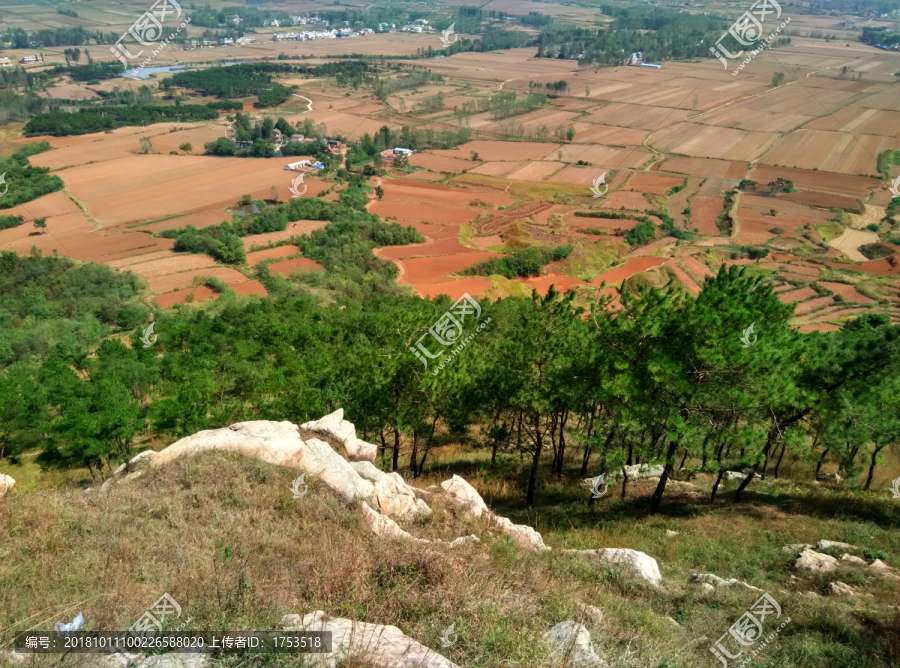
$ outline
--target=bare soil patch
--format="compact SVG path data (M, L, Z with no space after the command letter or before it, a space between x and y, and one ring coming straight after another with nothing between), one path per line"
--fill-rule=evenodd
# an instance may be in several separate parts
M233 289L237 294L245 296L251 295L255 295L263 297L267 296L267 290L261 282L257 280L245 281L227 284L228 288Z
M852 286L847 284L832 282L820 282L821 286L844 298L845 301L859 303L870 303L874 300L860 293Z
M285 260L271 263L268 267L270 273L279 275L288 278L295 272L300 271L312 272L310 271L325 271L323 266L307 258L297 258L295 259Z
M168 308L177 303L187 303L187 299L190 294L193 297L191 302L202 302L217 298L218 292L204 286L199 287L171 292L161 295L157 295L153 297L154 301L162 308Z
M698 229L700 234L708 236L720 236L720 231L717 225L717 220L724 208L724 197L695 196L691 203L692 214L691 215L691 221L694 227Z
M263 260L275 258L280 258L302 253L296 245L285 245L258 251L247 253L247 265L254 266Z
M667 263L669 258L664 258L648 256L641 257L629 257L623 265L606 271L594 278L591 283L598 286L605 282L612 285L617 285L637 273Z
M223 281L234 283L248 280L239 272L228 267L214 267L204 271L188 271L155 277L150 280L150 289L157 293L164 293L176 290L188 288L193 285L196 279L203 281L208 278L216 278Z
M769 183L779 178L787 179L793 182L795 187L804 190L820 191L849 196L855 198L868 198L870 188L882 188L884 183L874 178L808 169L799 169L766 165L757 165L752 169L748 178L761 183Z

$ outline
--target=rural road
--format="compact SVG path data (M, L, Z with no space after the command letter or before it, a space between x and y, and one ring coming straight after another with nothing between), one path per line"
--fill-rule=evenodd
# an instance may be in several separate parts
M295 94L292 96L300 98L307 101L308 105L308 109L304 112L301 113L307 113L313 110L312 105L312 101L308 98L304 96Z

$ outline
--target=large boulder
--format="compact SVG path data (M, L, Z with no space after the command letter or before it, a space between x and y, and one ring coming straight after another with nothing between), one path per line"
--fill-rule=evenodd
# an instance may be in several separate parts
M6 474L0 474L0 497L4 496L8 492L12 490L16 486L16 481L10 476Z
M332 632L332 652L316 655L317 666L321 664L325 668L336 668L354 657L375 668L459 668L457 665L423 645L405 635L395 626L379 625L338 618L329 618L320 610L303 616L293 614L284 616L279 626L283 631L313 631Z
M532 550L543 551L551 549L544 544L541 534L529 526L515 524L507 518L495 515L490 510L478 492L460 476L454 475L451 479L443 482L441 486L450 498L464 507L476 517L485 517L497 524L502 531L511 537L521 547Z
M584 626L573 621L565 621L556 625L542 636L543 642L550 650L553 657L558 660L568 656L568 662L564 664L575 668L609 668L609 664L599 657L594 650L590 634Z
M477 517L485 513L490 513L490 510L478 492L469 483L459 476L454 474L451 479L443 482L441 486L449 496L462 505L466 506L471 513Z
M660 478L664 471L664 465L657 465L641 464L639 465L625 466L624 468L629 480L645 478ZM622 478L622 468L611 472L606 478L610 480L617 480Z
M820 540L816 547L817 550L823 550L831 548L848 549L854 549L853 545L847 543L827 540L822 539L824 540Z
M380 512L393 517L407 518L420 517L428 517L433 513L427 504L417 496L413 488L409 487L397 472L385 473L376 468L374 464L368 461L351 462L351 466L363 479L372 483L375 487L370 499L375 508Z
M566 550L565 553L576 554L581 554L590 558L597 559L602 562L625 566L630 572L654 586L660 586L663 582L657 561L645 553L631 549L619 548L608 548L593 550Z
M800 571L812 573L829 573L837 570L838 565L838 561L834 558L828 555L816 552L810 549L806 549L800 555L795 564L795 569Z
M377 454L377 446L363 441L356 436L355 425L343 419L343 408L338 410L318 420L305 423L300 426L304 429L329 434L341 442L345 448L351 461L365 461L374 462Z

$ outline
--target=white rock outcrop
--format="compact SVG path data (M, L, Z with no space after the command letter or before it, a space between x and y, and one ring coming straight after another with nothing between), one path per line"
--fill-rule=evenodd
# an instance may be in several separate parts
M838 562L834 557L807 549L802 552L795 564L795 569L801 571L812 573L827 573L835 571L838 566Z
M490 514L490 510L478 492L469 483L459 476L454 474L451 479L443 482L441 486L447 494L461 505L464 505L474 516L479 517L486 513Z
M608 668L609 664L599 657L594 650L590 634L584 626L573 621L565 621L556 625L542 636L542 641L550 650L555 659L561 659L568 655L568 661L566 665L575 668Z
M507 518L498 516L491 512L481 496L471 485L458 475L454 475L450 480L444 481L441 485L448 497L463 506L476 517L485 517L494 522L521 547L532 550L542 551L551 549L544 544L541 534L529 526L515 524Z
M373 505L379 512L394 517L410 518L419 516L424 517L430 516L432 512L428 505L417 496L413 488L409 487L397 472L385 473L376 468L374 464L368 461L350 462L351 467L365 480L373 484L374 490L369 499Z
M861 558L845 553L840 558L840 562L851 565L866 566L867 564L865 560Z
M286 631L320 631L332 633L332 653L316 654L316 661L321 661L322 668L336 668L352 658L356 658L375 668L459 668L457 665L430 649L405 635L395 626L371 624L340 618L329 618L321 611L316 611L303 616L295 614L283 616L279 628Z
M829 594L836 596L850 596L856 594L856 590L851 586L839 581L829 583Z
M604 617L603 612L599 609L593 606L578 602L575 608L576 616L579 618L591 621L595 624L602 624Z
M329 434L340 441L347 450L348 456L351 461L366 461L374 463L378 449L376 445L365 442L357 437L354 424L343 419L344 414L342 408L318 420L305 423L300 426L304 429Z
M580 554L607 563L622 565L636 576L655 586L661 586L663 581L657 561L644 552L623 548L607 548L594 550L564 550L569 554Z
M782 547L782 552L788 554L793 554L797 555L808 549L812 549L814 546L811 544L790 544Z
M897 570L889 566L880 559L876 559L868 568L883 577L894 580L900 580L900 576L897 575Z
M0 497L3 496L14 488L17 482L10 476L6 474L0 474Z
M819 541L816 547L817 550L822 550L830 548L848 549L852 549L855 547L852 545L847 543L827 540L824 539Z
M712 574L698 574L696 573L691 575L690 581L695 583L697 582L707 584L717 588L722 587L738 589L755 593L762 593L763 590L743 582L736 579L724 579Z
M407 539L419 543L430 543L430 541L423 539L418 539L402 529L389 517L372 509L366 502L362 502L361 507L364 520L366 524L377 537L388 539Z
M645 478L660 478L664 471L664 465L655 465L641 464L639 465L625 466L624 468L629 480ZM613 480L621 479L623 474L621 468L609 473L606 479ZM596 479L588 479L592 481ZM591 486L594 484L591 481Z

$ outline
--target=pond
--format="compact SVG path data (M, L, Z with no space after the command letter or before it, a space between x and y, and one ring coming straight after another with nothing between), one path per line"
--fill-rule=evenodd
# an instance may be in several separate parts
M145 67L141 69L137 66L126 70L122 75L134 78L145 79L150 77L155 74L170 74L203 67L220 66L225 66L239 64L244 61L227 61L218 63L190 64L150 67Z

